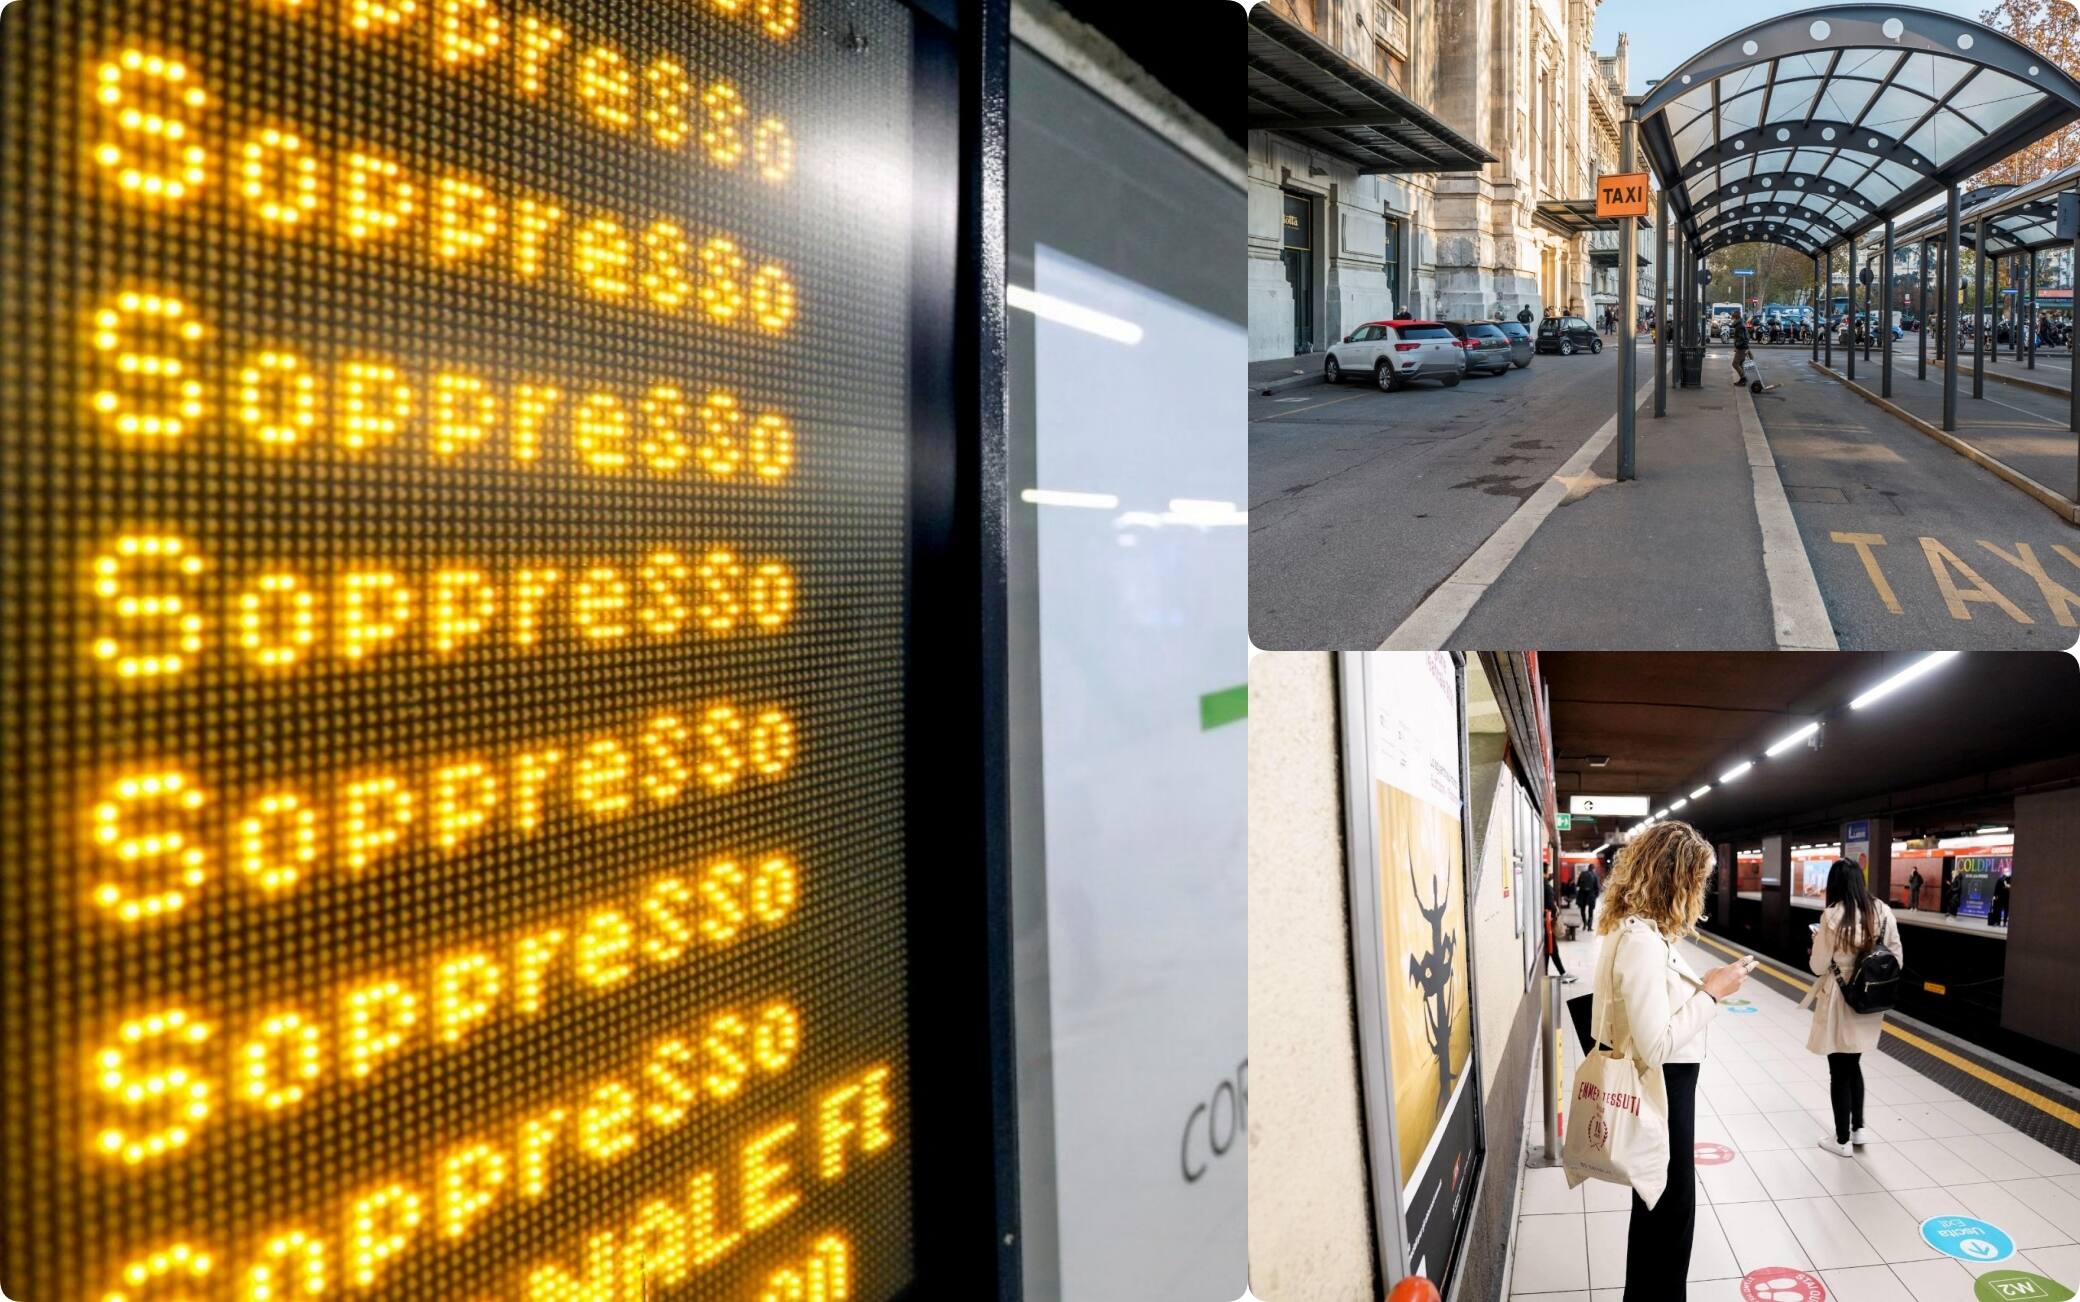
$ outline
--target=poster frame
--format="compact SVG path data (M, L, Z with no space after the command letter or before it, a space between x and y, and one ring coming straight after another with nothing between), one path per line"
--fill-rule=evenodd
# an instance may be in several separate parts
M1387 652L1338 652L1337 686L1342 730L1346 864L1354 1001L1358 1035L1360 1104L1364 1127L1368 1184L1384 1292L1411 1269L1414 1247L1407 1226L1407 1204L1400 1176L1398 1123L1393 1102L1393 1072L1383 980L1387 969L1376 863L1379 840L1368 726L1371 657ZM1473 857L1465 654L1447 653L1454 668L1455 727L1460 796L1461 883L1466 923L1463 937L1469 986L1468 1009L1472 1049L1461 1089L1472 1091L1472 1149L1463 1187L1468 1205L1460 1211L1443 1277L1431 1281L1446 1295L1466 1250L1471 1225L1470 1200L1482 1179L1487 1152L1480 1054L1480 1001L1473 989L1477 971L1471 890Z

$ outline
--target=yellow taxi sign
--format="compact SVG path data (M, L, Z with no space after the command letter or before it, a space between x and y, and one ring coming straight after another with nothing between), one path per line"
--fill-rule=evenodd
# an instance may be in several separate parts
M1596 190L1596 216L1600 218L1613 217L1639 217L1647 215L1650 193L1648 172L1633 172L1598 176Z

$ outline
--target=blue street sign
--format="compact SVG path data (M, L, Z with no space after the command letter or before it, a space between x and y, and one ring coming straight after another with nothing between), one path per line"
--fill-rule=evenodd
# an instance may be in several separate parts
M2014 1253L2012 1237L1997 1227L1976 1218L1957 1216L1930 1217L1921 1224L1922 1237L1932 1247L1962 1261L1988 1263L2003 1260Z
M1756 273L1752 269L1742 270L1736 269L1731 273L1736 276L1752 276Z

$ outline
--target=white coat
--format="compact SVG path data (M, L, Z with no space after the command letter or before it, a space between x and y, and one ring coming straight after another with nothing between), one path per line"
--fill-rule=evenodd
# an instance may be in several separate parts
M1835 976L1853 977L1859 952L1845 943L1839 931L1845 907L1837 904L1824 910L1818 932L1814 936L1809 966L1818 978L1806 999L1814 1001L1807 1047L1814 1054L1875 1052L1882 1030L1883 1012L1860 1013L1847 1006ZM1888 905L1875 901L1877 943L1903 963L1903 952L1898 925Z
M1695 1063L1704 1061L1708 1029L1718 1008L1715 1000L1706 993L1670 941L1642 917L1626 917L1601 943L1616 947L1611 956L1613 990L1595 990L1592 1016L1610 1018L1604 1029L1605 1042L1621 1052L1635 1052L1643 1066L1658 1068L1666 1063Z

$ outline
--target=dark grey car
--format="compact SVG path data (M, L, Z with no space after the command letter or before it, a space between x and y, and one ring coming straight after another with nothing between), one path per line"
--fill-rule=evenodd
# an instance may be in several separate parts
M1535 354L1534 344L1529 328L1516 321L1506 321L1498 323L1499 327L1510 340L1513 365L1519 368L1527 368L1531 363Z
M1448 321L1443 323L1452 333L1465 351L1469 376L1506 374L1513 366L1508 336L1493 322Z

